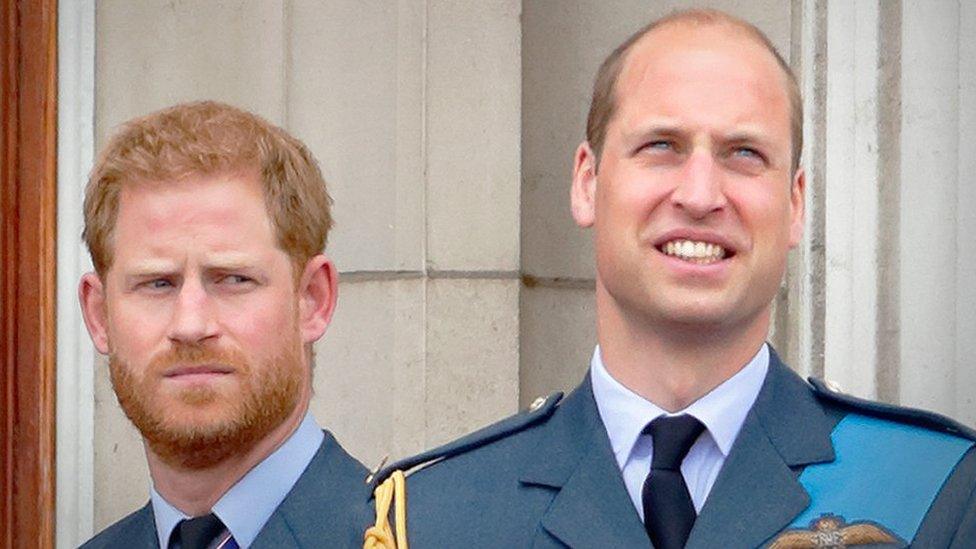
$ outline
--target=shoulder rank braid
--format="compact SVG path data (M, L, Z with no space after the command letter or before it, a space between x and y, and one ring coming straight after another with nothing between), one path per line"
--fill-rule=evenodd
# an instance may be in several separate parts
M413 471L436 462L491 443L523 430L549 417L555 409L563 395L560 391L534 401L529 409L452 442L398 462L384 468L381 464L378 471L367 479L367 483L377 483L374 493L376 516L375 524L367 529L364 535L364 549L408 549L406 518L406 486L405 471ZM392 505L394 509L394 524L390 525L389 514Z
M397 470L392 472L389 477L377 486L374 492L376 515L375 524L366 530L364 537L364 549L408 549L406 526L406 491L405 476L402 470ZM395 499L395 509L394 524L392 529L389 521L389 510Z

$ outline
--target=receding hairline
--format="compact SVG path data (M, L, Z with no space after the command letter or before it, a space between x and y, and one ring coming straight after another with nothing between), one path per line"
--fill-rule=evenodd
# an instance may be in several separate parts
M678 25L727 27L740 31L759 42L762 46L769 46L771 50L775 49L766 35L753 24L741 18L718 10L697 8L699 9L678 10L651 22L635 34L635 42L639 41L656 31L672 26Z
M726 29L732 31L754 43L767 52L780 69L781 74L787 82L792 78L792 70L766 35L754 25L740 18L715 10L696 9L676 12L654 21L636 33L626 42L622 44L623 50L621 54L613 88L616 90L616 84L627 65L632 53L639 45L650 39L653 35L678 27Z
M605 59L598 72L587 122L586 136L599 162L606 136L606 129L618 113L618 84L628 65L633 50L659 32L680 26L695 28L713 27L731 30L755 44L767 52L779 68L782 86L787 98L792 145L791 160L793 171L798 170L802 143L802 129L803 107L797 80L790 66L765 34L754 25L743 19L718 10L698 8L676 11L653 21L634 33L622 43ZM604 100L608 103L602 113L595 110L602 79L608 87Z

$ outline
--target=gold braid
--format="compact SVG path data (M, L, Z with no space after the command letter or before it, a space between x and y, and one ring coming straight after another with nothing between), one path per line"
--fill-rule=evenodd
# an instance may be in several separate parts
M364 549L408 549L406 530L406 499L405 476L401 470L395 471L381 484L374 491L376 514L375 524L367 529L364 536ZM395 498L395 538L388 519L390 507Z

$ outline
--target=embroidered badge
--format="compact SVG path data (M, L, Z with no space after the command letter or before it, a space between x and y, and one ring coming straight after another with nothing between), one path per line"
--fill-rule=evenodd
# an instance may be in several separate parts
M843 549L872 544L893 544L898 547L904 546L894 535L876 523L865 521L857 522L848 525L843 517L830 514L825 514L810 523L810 529L791 529L782 533L769 545L769 549Z

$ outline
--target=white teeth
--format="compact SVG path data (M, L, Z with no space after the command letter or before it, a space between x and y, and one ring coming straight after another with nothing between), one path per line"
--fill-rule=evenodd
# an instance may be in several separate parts
M680 240L667 241L662 247L662 250L666 255L679 257L682 259L701 264L706 264L721 260L725 257L726 253L725 249L719 245L700 241Z

